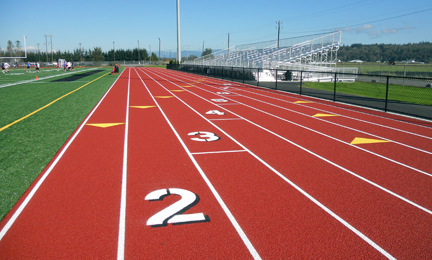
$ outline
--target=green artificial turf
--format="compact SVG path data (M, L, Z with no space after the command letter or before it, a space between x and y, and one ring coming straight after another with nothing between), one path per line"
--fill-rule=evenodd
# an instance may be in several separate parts
M29 83L0 88L0 128L32 112L41 107L99 77L101 78L59 100L47 107L0 132L0 220L4 217L46 166L70 136L101 98L118 76L108 75L109 69L73 82L50 82L61 77L57 77L47 80L40 80ZM23 80L17 77L16 81Z

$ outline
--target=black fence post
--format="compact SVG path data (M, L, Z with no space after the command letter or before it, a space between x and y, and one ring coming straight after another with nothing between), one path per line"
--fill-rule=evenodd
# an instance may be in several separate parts
M275 90L277 90L277 81L278 69L276 69L275 72L275 81L276 79L275 84Z
M232 67L231 74L231 81L233 81L234 67Z
M302 95L302 72L304 71L300 71L300 95Z
M242 81L244 85L244 77L245 71L243 66L243 68Z
M385 112L387 112L388 98L389 82L389 76L387 76L386 85L386 91L385 106Z
M337 78L337 73L335 73L334 80L334 91L333 100L335 103L336 99L336 92Z
M259 86L259 68L257 68L257 86Z

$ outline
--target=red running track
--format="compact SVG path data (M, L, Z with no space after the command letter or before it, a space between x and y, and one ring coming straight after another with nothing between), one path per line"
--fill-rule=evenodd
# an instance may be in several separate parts
M374 111L370 113L352 107L290 94L265 90L227 81L160 69L127 68L22 198L0 224L0 259L70 259L85 258L122 259L207 258L230 259L297 259L301 258L362 259L396 258L403 259L428 259L432 254L432 201L430 191L432 187L432 129L430 123ZM381 142L364 143L365 138Z

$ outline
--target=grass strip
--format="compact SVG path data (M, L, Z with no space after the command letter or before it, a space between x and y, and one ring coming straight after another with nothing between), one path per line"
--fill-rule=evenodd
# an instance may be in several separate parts
M0 219L3 219L31 184L44 169L65 142L115 81L117 77L103 77L98 80L94 81L100 74L88 76L88 80L93 82L85 87L61 99L17 124L11 126L0 133ZM8 106L1 106L0 111L7 111L12 114L22 100L30 100L29 105L40 107L48 102L41 103L41 97L49 96L50 97L64 95L66 87L68 92L80 86L83 82L72 82L61 85L48 82L40 83L41 87L35 87L34 83L23 84L21 88L12 88L0 94L7 94L3 98L8 101ZM24 113L26 105L19 108L19 113ZM27 109L26 115L33 110ZM33 94L39 97L33 99ZM109 70L100 73L106 74Z
M73 93L90 84L109 74L110 73L107 73L91 81L72 91L58 98L51 102L40 108L13 122L1 128L0 127L0 132L9 127L29 117L34 114L51 105L65 97Z
M428 88L423 88L399 85L389 85L389 94L388 99L390 100L415 104L432 106L432 89ZM380 83L355 82L351 83L337 83L336 88L337 93L342 93L355 95L357 96L381 99L385 100L386 92L386 84ZM304 82L302 87L324 90L334 92L334 83L330 82Z

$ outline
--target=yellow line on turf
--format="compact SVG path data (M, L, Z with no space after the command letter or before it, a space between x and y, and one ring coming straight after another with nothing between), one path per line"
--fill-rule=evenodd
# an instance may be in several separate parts
M70 92L58 98L44 106L38 109L19 119L1 128L0 127L0 132L17 123L27 118L36 113L49 106L67 96L90 84L111 73L107 73L89 82Z

